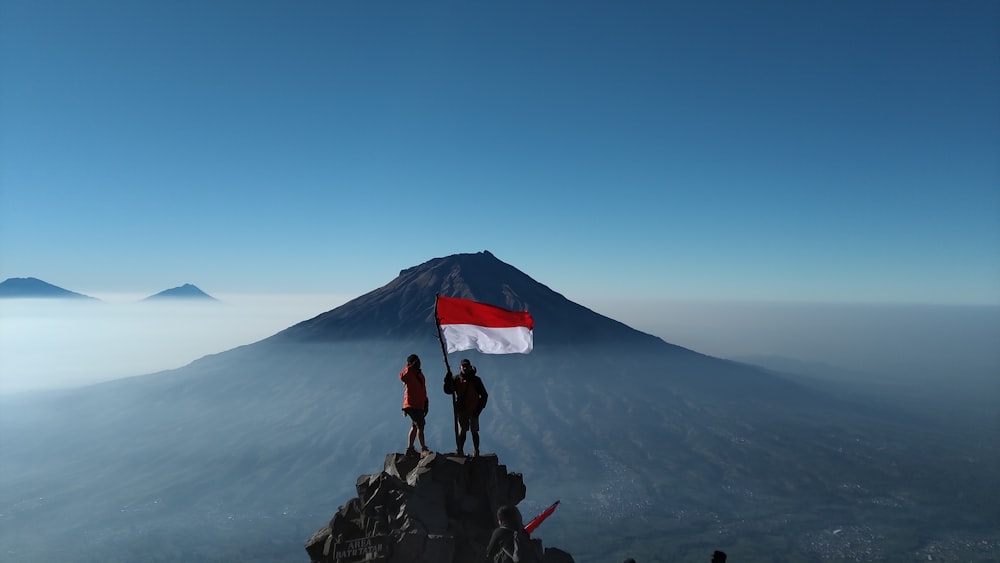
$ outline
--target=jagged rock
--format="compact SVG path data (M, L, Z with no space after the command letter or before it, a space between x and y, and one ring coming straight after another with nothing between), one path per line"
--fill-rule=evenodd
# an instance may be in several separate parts
M377 559L389 563L492 563L485 559L486 546L496 525L495 512L501 505L515 505L525 498L526 490L521 473L508 473L495 456L467 457L431 453L420 459L398 454L387 454L382 473L360 476L356 484L358 495L339 508L328 525L317 531L306 543L305 548L313 563L344 563ZM567 553L553 547L544 550L546 563L572 563L574 559Z

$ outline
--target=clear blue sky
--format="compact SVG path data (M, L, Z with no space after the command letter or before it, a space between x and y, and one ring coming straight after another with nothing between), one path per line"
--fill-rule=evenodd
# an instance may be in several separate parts
M1000 1L663 2L97 1L0 0L0 278L34 276L84 294L125 291L150 294L188 281L211 293L248 292L361 294L390 281L400 270L438 256L486 249L570 298L615 294L638 298L1000 304Z

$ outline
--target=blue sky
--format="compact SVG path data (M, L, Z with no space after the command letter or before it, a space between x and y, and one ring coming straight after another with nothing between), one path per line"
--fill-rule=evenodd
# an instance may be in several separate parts
M0 278L33 276L82 293L134 292L146 295L190 281L212 294L241 292L361 294L391 281L400 270L441 255L487 250L568 297L944 304L1000 304L1000 2L981 2L380 2L167 2L0 0Z

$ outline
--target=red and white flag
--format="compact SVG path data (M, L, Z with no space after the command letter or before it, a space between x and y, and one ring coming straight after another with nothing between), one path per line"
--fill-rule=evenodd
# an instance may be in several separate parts
M532 350L534 321L528 312L516 312L466 299L438 296L436 304L436 314L447 353L473 349L486 354L528 353Z

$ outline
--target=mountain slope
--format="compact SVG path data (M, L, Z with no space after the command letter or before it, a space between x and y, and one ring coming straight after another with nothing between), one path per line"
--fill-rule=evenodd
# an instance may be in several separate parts
M193 300L216 301L214 297L210 296L194 285L185 283L184 285L165 290L145 298L143 301L148 301L171 300L178 299Z
M717 386L729 386L714 398L737 406L769 391L778 395L768 396L768 401L783 399L793 400L806 390L760 369L703 355L634 329L575 303L485 251L438 258L402 271L392 282L311 319L297 324L264 341L261 345L275 344L349 342L376 340L425 347L438 343L433 309L436 295L465 298L514 310L528 310L535 320L535 349L529 360L486 356L481 361L546 366L539 358L561 362L575 358L590 357L580 374L632 373L639 377L651 376L651 368L659 376L657 385L665 382L715 396ZM755 390L749 396L738 392L751 386Z
M62 298L95 300L95 298L67 290L32 277L25 278L10 278L0 283L0 298Z
M574 345L598 341L606 343L623 341L648 345L660 339L639 332L572 302L513 267L499 260L487 251L474 254L463 254L434 259L418 266L401 271L398 277L388 284L328 312L283 331L275 338L292 341L329 341L383 338L402 340L425 338L429 332L436 337L433 312L435 294L464 298L491 304L512 310L529 310L536 321L535 338L543 345Z

